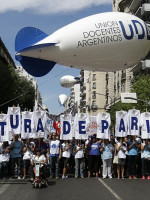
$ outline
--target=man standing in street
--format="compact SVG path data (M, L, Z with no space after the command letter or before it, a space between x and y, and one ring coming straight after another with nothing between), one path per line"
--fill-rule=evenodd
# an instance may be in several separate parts
M11 153L10 151L11 165L11 175L14 176L15 170L15 162L17 165L17 173L18 179L21 179L21 163L22 155L23 145L22 141L20 141L18 140L19 136L18 134L14 134L14 141L11 142L10 147Z
M52 133L52 139L49 141L50 153L49 157L50 161L50 178L53 178L54 176L55 173L56 175L56 179L59 179L59 161L61 158L62 151L61 149L61 145L60 141L56 139L56 133Z

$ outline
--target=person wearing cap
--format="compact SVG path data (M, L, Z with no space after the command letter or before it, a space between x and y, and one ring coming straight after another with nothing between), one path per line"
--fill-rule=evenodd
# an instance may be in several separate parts
M50 168L50 178L53 178L56 173L56 179L59 179L59 161L61 158L62 151L61 146L61 145L60 141L56 139L56 134L54 131L52 134L52 138L49 142L49 148L50 152L49 156Z

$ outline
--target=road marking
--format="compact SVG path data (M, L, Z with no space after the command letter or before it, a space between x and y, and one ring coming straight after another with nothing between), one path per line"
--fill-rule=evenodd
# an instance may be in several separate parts
M123 200L120 196L107 185L102 179L98 178L99 181L106 187L117 200Z
M1 187L0 188L0 196L10 185L9 184L5 184Z

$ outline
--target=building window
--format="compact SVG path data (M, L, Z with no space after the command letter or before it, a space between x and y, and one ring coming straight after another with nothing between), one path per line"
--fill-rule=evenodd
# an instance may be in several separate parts
M96 106L96 101L92 101L92 106Z
M93 91L92 95L92 99L96 99L96 91Z
M93 116L97 116L97 113L95 112L93 112Z
M93 81L97 80L96 79L96 74L93 74Z
M93 85L93 89L96 89L96 83L94 81Z

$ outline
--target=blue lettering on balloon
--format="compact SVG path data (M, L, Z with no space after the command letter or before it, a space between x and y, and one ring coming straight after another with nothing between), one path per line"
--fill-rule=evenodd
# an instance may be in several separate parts
M134 126L136 131L137 129L138 131L138 118L136 117L131 117L131 130L134 130Z
M136 33L137 35L138 33L138 39L144 39L145 35L145 31L142 24L138 21L136 20L131 20L134 26ZM142 34L139 34L139 32L136 24L139 24L141 26L142 30Z
M0 122L1 130L1 136L4 136L4 128L6 124L6 122Z
M133 39L134 35L133 29L131 25L129 25L130 30L131 34L128 36L126 32L125 28L122 22L123 21L119 21L120 25L122 29L123 34L126 39L129 40Z
M109 121L103 120L102 121L102 133L104 133L104 130L107 130L109 125L108 122Z
M86 121L79 121L79 134L86 134L85 127ZM84 130L83 131L83 129L84 129Z
M123 131L124 132L125 132L125 128L124 121L122 118L120 121L119 132Z
M37 128L37 132L40 131L44 132L43 126L41 118L39 118Z
M147 26L145 22L145 25L147 33L147 39L150 40L150 31Z
M24 127L25 133L27 133L27 129L29 129L29 133L31 133L31 120L29 119L24 119Z
M71 127L70 123L67 121L63 121L63 134L66 135L70 133Z
M148 133L150 133L150 122L149 124L150 121L148 120L146 120L147 132Z
M17 129L19 125L19 115L15 115L16 117L16 124L13 124L13 117L15 116L11 115L10 116L10 120L11 128L13 129Z

